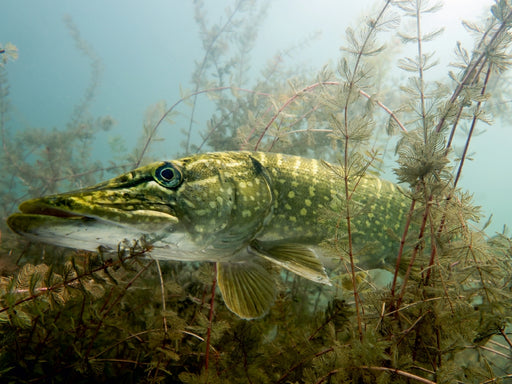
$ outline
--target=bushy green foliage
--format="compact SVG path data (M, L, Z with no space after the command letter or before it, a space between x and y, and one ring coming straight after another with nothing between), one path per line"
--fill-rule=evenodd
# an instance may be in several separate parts
M512 342L509 335L512 312L512 241L504 234L490 238L476 227L480 214L468 194L457 187L476 123L489 122L487 111L491 88L499 92L494 76L505 76L510 63L510 34L512 7L508 1L496 1L484 26L466 23L477 39L472 52L458 46L459 63L443 84L428 82L428 71L435 63L435 54L426 52L425 43L438 37L438 31L421 31L422 14L436 11L437 5L424 1L386 1L356 29L349 29L337 70L326 68L316 74L291 72L277 60L270 62L261 76L250 83L247 60L264 8L249 0L238 0L218 25L210 26L201 2L196 2L196 21L200 27L205 52L193 74L193 89L167 110L159 104L148 115L139 146L126 155L128 166L142 163L162 123L169 120L183 102L188 102L189 123L184 132L184 151L243 149L269 150L321 157L341 166L332 176L344 196L337 212L326 212L326 223L346 221L347 233L339 233L325 245L334 256L330 266L334 287L329 289L284 273L277 302L266 317L251 321L239 320L215 294L214 268L206 263L156 263L147 244L121 246L116 257L26 243L2 228L0 296L0 376L3 382L115 382L254 383L467 383L505 382L512 379ZM8 96L5 72L9 64L3 55L0 67L0 125L4 150L0 165L6 178L0 197L1 216L6 217L21 199L91 182L110 167L88 161L91 139L98 129L107 129L112 122L109 117L91 118L86 111L98 80L98 59L69 20L71 35L91 62L93 82L65 130L57 132L31 128L16 134L8 131ZM391 264L383 282L376 271L362 271L357 261L364 257L365 238L353 235L354 221L369 210L354 203L363 174L376 173L385 157L385 132L398 136L396 173L411 204L395 236L397 248L389 251ZM399 34L403 41L417 46L417 56L400 60L400 67L408 78L400 88L389 84L380 70L389 53L380 40L381 34L397 33L400 18L415 18L417 31ZM192 129L199 96L208 94L216 109L206 128L201 130L203 143L192 143ZM462 155L452 154L458 126L468 127L462 138ZM2 54L15 58L12 44Z

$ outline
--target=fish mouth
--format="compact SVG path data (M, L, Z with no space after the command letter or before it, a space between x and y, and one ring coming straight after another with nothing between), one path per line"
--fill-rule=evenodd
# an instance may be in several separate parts
M88 204L75 196L66 197L58 196L58 198L53 197L34 199L23 202L19 207L20 212L10 215L7 219L7 224L14 232L24 236L31 241L51 244L68 248L81 249L96 252L100 246L105 250L116 250L123 241L137 241L143 238L156 238L163 234L175 232L178 219L173 215L163 212L145 209L124 210L118 207L111 207L100 204Z
M135 209L129 210L113 206L82 204L72 197L68 199L63 199L59 195L59 206L50 198L39 198L26 201L19 205L20 213L15 213L8 217L7 224L13 231L19 234L38 233L42 227L83 227L92 226L97 222L115 227L126 228L127 232L134 230L144 233L148 233L168 227L174 226L179 223L178 218L168 213L147 209ZM67 205L74 208L70 209L60 207Z
M74 219L82 219L87 218L94 219L85 215L75 213L58 208L49 206L42 204L37 200L29 200L29 201L22 203L19 208L22 215L39 216L48 216L57 218Z
M32 233L38 228L45 226L52 226L61 225L66 223L70 224L70 221L74 220L83 221L93 221L97 219L81 214L78 214L58 208L46 205L39 198L22 203L19 207L20 213L14 213L7 218L7 225L15 232L21 234L27 234Z
M145 237L155 239L177 231L182 225L174 208L173 194L162 188L154 180L152 172L154 164L124 174L91 187L60 194L56 194L28 200L21 203L18 212L7 217L7 224L13 231L34 241L80 249L95 250L100 245L115 249L120 242Z

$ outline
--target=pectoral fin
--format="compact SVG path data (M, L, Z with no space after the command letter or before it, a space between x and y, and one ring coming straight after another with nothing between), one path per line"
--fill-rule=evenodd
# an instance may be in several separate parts
M275 282L270 272L261 263L250 261L242 261L244 262L222 263L217 263L217 280L226 306L233 312L243 319L253 319L263 316L269 309L275 299Z
M313 250L302 245L298 244L264 242L255 240L249 245L249 251L258 255L290 271L315 282L331 285L329 278L326 273L323 265L316 254Z

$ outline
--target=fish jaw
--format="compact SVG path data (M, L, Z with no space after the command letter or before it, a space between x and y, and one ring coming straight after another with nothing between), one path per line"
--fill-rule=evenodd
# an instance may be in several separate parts
M13 231L32 240L73 248L95 251L101 246L115 250L120 243L126 240L138 240L145 236L153 237L173 233L179 226L179 220L169 202L169 195L152 180L151 169L159 166L159 162L150 167L146 166L89 188L67 193L52 195L25 201L19 207L20 213L16 213L7 218L7 223Z
M116 250L118 243L142 239L153 248L152 256L160 259L193 261L202 260L217 261L226 259L248 244L261 230L272 215L273 197L267 173L256 160L247 153L221 153L208 155L199 155L172 161L158 162L144 166L92 187L72 192L33 199L22 203L19 207L20 212L9 217L8 223L12 230L33 240L79 249L96 250L100 246Z
M103 252L116 252L120 245L127 244L131 245L138 241L142 244L151 244L152 257L163 260L198 261L212 260L212 255L208 253L206 249L200 250L190 236L184 231L169 228L165 231L150 233L126 226L120 225L114 222L82 216L55 216L39 214L21 213L15 213L8 218L7 223L17 233L32 241L46 243L68 248L81 249L97 253L100 246ZM213 260L221 259L218 257Z
M139 231L127 231L127 227L122 227L111 222L104 221L82 216L75 216L61 217L41 214L15 213L8 218L7 223L12 230L32 241L47 243L69 248L81 249L96 252L100 246L113 250L126 239L141 239L145 234Z
M148 200L142 201L130 196L130 191L115 191L106 189L91 189L63 194L55 195L33 199L24 202L18 207L22 215L43 216L35 221L41 225L53 223L53 220L45 224L45 218L59 218L65 220L85 219L108 222L121 227L135 228L142 232L152 232L179 223L178 218L172 214L172 210L163 211L164 204L160 204L158 211L150 208L155 204ZM16 222L13 221L12 229L17 232Z

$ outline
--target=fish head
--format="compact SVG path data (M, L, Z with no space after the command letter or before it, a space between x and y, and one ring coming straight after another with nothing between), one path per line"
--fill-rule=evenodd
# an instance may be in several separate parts
M208 259L208 254L225 253L226 249L237 249L247 243L260 229L271 214L273 198L268 176L262 166L248 154L234 152L196 155L173 161L160 161L138 168L95 186L76 191L33 199L23 202L19 207L20 212L10 216L7 221L12 230L31 239L61 246L94 251L100 246L114 251L120 243L143 238L161 252L164 258L177 260Z

